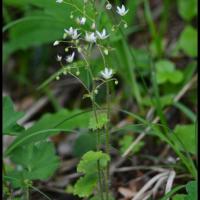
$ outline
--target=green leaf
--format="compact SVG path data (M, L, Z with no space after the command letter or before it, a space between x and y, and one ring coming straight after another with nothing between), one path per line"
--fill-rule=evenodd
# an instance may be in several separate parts
M169 198L170 197L175 193L180 190L184 188L186 186L184 185L179 185L173 188L172 189L172 190L165 195L165 196L160 199L161 200L168 200Z
M194 123L195 123L196 119L197 118L195 112L194 114L192 110L190 110L190 108L183 104L179 102L174 102L173 105L181 111Z
M4 52L3 56L3 60L6 61L6 60L10 54L18 50L25 50L30 47L39 46L43 44L52 43L56 40L61 38L64 32L64 28L69 27L75 25L74 20L69 17L70 13L71 13L72 7L68 5L64 4L58 4L53 0L23 0L23 3L15 0L5 0L4 3L9 6L16 6L21 9L26 11L25 7L29 7L33 8L29 10L28 14L24 13L24 16L21 18L8 24L4 27L4 31L7 30L9 31L9 40L4 43L3 48ZM78 0L75 2L80 6L82 3L82 1Z
M183 194L178 194L173 197L172 200L197 200L197 181L191 181L187 183L186 187L187 195Z
M160 98L161 107L164 108L164 107L172 104L173 103L173 99L174 95L172 94L169 94L165 95L161 97ZM156 99L155 98L151 98L147 97L145 98L144 98L142 103L144 104L142 105L149 106L154 106L155 104Z
M138 48L133 48L132 50L136 60L137 67L138 67L142 68L146 70L150 68L149 67L150 59L149 54L147 50L141 48L139 49L140 48L136 49Z
M88 127L89 119L89 113L88 111L84 111L80 112L80 110L78 110L68 111L64 109L54 114L47 114L43 115L43 117L30 128L26 130L25 130L20 134L19 135L8 148L6 151L6 155L10 154L13 150L19 146L23 145L27 145L31 143L43 140L50 136L54 135L60 132L60 131L69 132L76 128L86 128Z
M86 153L87 151L94 150L96 147L96 134L95 134L92 132L88 133L84 133L80 134L76 140L74 145L73 148L73 153L74 155L79 157Z
M186 84L191 80L195 73L197 69L197 61L193 61L189 63L184 70L184 80L183 84Z
M97 113L97 120L96 118L93 113L92 115L89 122L89 129L95 130L103 128L107 123L108 121L107 114L105 113Z
M125 21L127 22L128 26L131 26L134 21L136 16L137 10L138 7L141 2L140 0L133 0L135 1L130 0L128 1L127 2L127 6L129 9L129 11L127 15L125 16L124 17Z
M184 199L187 200L197 200L197 181L192 181L188 183L187 182L186 189L188 194L186 198Z
M181 150L185 150L193 154L196 154L196 140L195 129L195 125L193 124L189 124L191 125L178 125L175 127L173 139L174 138L176 142L177 140L176 144Z
M192 26L187 25L189 26L186 26L180 36L179 42L179 46L181 50L182 49L186 55L193 57L196 57L197 55L197 45L198 41L197 34L196 28L195 30Z
M197 0L178 0L178 11L180 15L184 20L188 21L190 20L197 15Z
M98 162L99 164L100 169L105 169L105 168L110 160L110 159L109 155L106 154L101 151L96 151L98 152L92 151L90 151L83 155L83 156L80 162L77 167L77 172L84 173L84 176L79 179L76 183L74 187L74 194L79 196L80 197L88 197L90 196L97 185L98 179Z
M4 177L4 181L10 182L13 188L23 188L27 187L27 181L25 177L24 176L23 172L19 170L19 166L15 169L17 170L14 170L10 171L12 170L7 171L6 177L5 175Z
M156 69L156 76L158 83L158 84L162 84L168 82L168 81L174 84L176 84L182 81L183 79L183 75L181 71L175 69L175 65L171 61L162 59L164 60L161 60L157 61L155 65Z
M92 173L85 175L86 176L80 178L76 183L74 189L74 194L79 196L80 197L89 197L92 193L97 184L98 180L98 178L96 174L97 173Z
M4 97L3 98L3 134L13 135L11 134L18 132L19 132L23 130L23 128L19 126L16 122L24 115L23 113L14 111L14 106L11 99L7 96L6 96Z
M21 166L23 168L19 170L21 170L25 179L32 180L44 180L50 177L54 173L58 166L59 162L58 163L58 158L55 154L55 150L53 144L49 142L40 142L36 144L25 145L27 146L21 146L16 149L15 150L10 157L12 161L16 164Z
M171 199L174 200L185 200L186 195L182 194L178 194L176 195Z
M105 168L110 159L109 155L106 154L101 151L96 151L98 152L92 151L90 151L83 155L83 156L80 162L77 167L77 172L86 173L97 172L97 161L99 161L100 165L101 168Z
M5 177L4 175L4 179L12 184L13 188L24 188L31 184L32 179L33 180L45 180L51 176L52 176L56 169L57 169L59 162L58 158L55 154L55 150L53 144L49 142L43 141L40 142L35 144L31 144L26 146L21 146L16 149L10 157L11 161L15 164L15 168L7 169L7 172Z

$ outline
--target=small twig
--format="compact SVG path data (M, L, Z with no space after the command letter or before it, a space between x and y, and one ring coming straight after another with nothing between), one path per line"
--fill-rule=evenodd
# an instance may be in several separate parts
M49 197L44 193L37 188L33 186L28 186L31 188L45 197L46 199L51 200L53 200Z
M143 197L142 200L148 200L151 195L152 195L152 191L148 191L150 192L147 192L146 196Z
M135 183L141 180L146 178L150 175L156 172L154 171L150 171L146 173L141 176L138 177L131 181L131 183Z
M176 174L174 170L173 170L171 171L170 171L166 186L165 193L166 194L171 191L172 186L173 184L173 180L174 182L175 176ZM170 198L166 199L169 200L169 199Z
M155 199L156 195L156 194L158 190L162 185L164 182L165 181L167 180L168 176L166 175L167 176L163 176L162 179L161 177L159 181L158 179L158 181L155 185L152 190L152 194Z
M161 173L155 176L146 183L140 190L132 199L133 200L141 200L141 196L143 196L143 195L152 185L163 177L167 175L168 173L169 172L165 172Z
M162 168L158 166L151 167L145 166L133 166L129 167L124 167L115 169L114 172L118 173L119 172L124 172L136 170L151 170L161 172L166 172L166 169Z

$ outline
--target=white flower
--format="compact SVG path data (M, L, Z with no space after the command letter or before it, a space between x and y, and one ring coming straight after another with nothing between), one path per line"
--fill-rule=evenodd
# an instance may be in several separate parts
M77 40L75 39L79 39L78 38L81 34L82 33L78 34L77 29L74 29L74 31L72 35L71 34L72 39Z
M57 60L58 62L62 60L62 56L57 55Z
M106 35L106 31L107 30L103 29L102 33L101 33L97 31L96 32L98 36L98 38L102 40L106 39L109 35Z
M70 56L67 56L66 60L68 63L72 63L74 59L75 53L74 51Z
M62 0L56 0L56 3L62 3L64 1Z
M109 2L106 6L107 11L108 10L111 10L112 8L112 6Z
M71 26L69 29L70 30L64 29L64 30L68 35L72 36L74 32L74 30Z
M86 18L84 17L80 18L78 18L78 22L80 25L84 25L86 22Z
M120 9L120 7L117 7L117 13L122 16L126 15L128 11L128 8L127 11L124 5L122 5Z
M69 30L65 29L64 30L64 31L73 38L71 39L75 39L74 40L78 38L81 34L78 34L77 30L78 31L77 29L72 29L74 28L70 27Z
M60 42L56 40L53 44L53 46L57 46L59 43Z
M96 42L96 37L94 32L92 33L87 33L86 31L85 40L89 42L94 43Z
M113 70L111 69L105 68L104 71L101 71L101 75L102 75L104 79L110 79L111 78L113 74Z

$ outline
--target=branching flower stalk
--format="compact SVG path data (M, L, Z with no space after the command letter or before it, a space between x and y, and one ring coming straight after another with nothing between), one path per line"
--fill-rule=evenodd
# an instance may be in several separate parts
M110 89L109 89L111 82L118 84L117 78L113 78L114 70L109 68L106 59L106 57L113 48L109 46L109 39L113 35L123 23L126 29L127 24L122 17L128 13L128 9L123 5L115 7L107 0L102 1L99 6L95 0L82 0L83 6L78 6L71 0L56 0L57 3L62 4L62 3L67 5L74 9L70 14L70 18L75 20L78 27L69 27L64 29L63 40L56 40L53 44L54 47L61 43L67 45L65 51L67 54L64 60L61 55L57 55L57 60L63 69L57 76L55 80L59 80L61 75L70 75L77 79L83 86L88 93L83 96L90 99L92 105L93 115L95 119L96 126L93 131L96 133L97 143L96 147L97 151L101 151L101 136L100 129L104 128L105 132L105 151L107 155L110 155L110 135L109 131L110 121ZM105 170L101 168L99 159L97 163L99 194L101 200L109 200L109 186L110 182L109 173L109 161ZM102 8L109 12L114 10L120 19L118 25L113 25L109 33L108 29L100 27L101 19L103 11ZM106 89L106 121L103 125L103 127L99 127L100 121L100 116L98 112L102 112L103 108L96 103L96 96L103 85L105 85ZM93 71L91 61L92 53L95 48L99 51L100 56L103 62L103 70L96 75ZM81 67L83 67L89 76L91 81L88 85L79 77ZM84 62L84 66L80 66L73 61L80 55ZM90 12L92 8L93 17L87 12L87 7Z

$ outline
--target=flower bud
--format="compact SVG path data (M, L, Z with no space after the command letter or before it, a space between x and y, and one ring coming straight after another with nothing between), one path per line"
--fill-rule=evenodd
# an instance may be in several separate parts
M112 8L112 6L109 2L106 6L107 11L108 10L111 10Z
M109 51L108 53L108 49L104 49L104 54L107 55L108 55Z
M67 70L66 67L63 71L63 74L66 75L67 74Z
M127 28L128 26L128 24L126 22L124 25L124 28Z
M92 29L94 30L96 27L96 25L93 21L91 28Z
M80 53L82 51L81 47L78 47L78 52Z
M70 16L71 19L75 18L74 17L73 13L71 13Z
M63 39L66 39L67 37L67 33L64 33L63 35Z
M59 41L56 40L53 44L53 46L55 46L59 45Z

